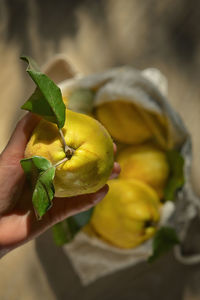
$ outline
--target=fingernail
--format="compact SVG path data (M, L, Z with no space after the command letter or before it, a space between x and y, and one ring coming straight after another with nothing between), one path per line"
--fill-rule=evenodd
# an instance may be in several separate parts
M116 173L120 173L121 172L121 168L118 162L114 162L114 169Z

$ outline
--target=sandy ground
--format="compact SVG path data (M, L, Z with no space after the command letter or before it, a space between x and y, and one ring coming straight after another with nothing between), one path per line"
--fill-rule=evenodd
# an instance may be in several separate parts
M200 59L199 52L200 47L198 22L199 18L199 5L197 1L175 1L170 0L163 2L158 1L140 2L135 0L83 1L48 1L48 5L43 1L23 0L14 2L10 0L0 0L0 106L0 151L4 148L15 125L22 114L19 108L33 89L33 85L25 72L25 64L18 59L21 54L28 54L35 58L39 64L43 65L56 54L61 53L66 54L82 73L87 74L120 65L128 64L141 69L148 67L158 67L168 79L169 87L169 101L182 117L192 136L194 154L192 173L195 190L200 195L199 179L200 175L200 140L199 136L200 116L200 89L198 80ZM34 241L14 251L2 259L0 263L0 300L77 299L126 299L147 300L153 299L180 300L178 299L191 300L200 299L200 290L198 284L200 277L200 266L186 267L176 263L171 254L163 258L153 266L144 265L129 269L100 280L87 288L82 288L67 259L61 249L57 249L52 243L50 232L37 239L36 248ZM191 236L195 235L192 230Z

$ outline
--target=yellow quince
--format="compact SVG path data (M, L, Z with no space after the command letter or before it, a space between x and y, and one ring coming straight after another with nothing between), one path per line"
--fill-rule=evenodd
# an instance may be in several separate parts
M55 196L60 197L66 197L90 193L96 192L99 189L106 183L112 170L114 160L112 139L104 127L96 120L88 116L68 110L66 110L66 119L65 124L62 130L66 144L72 149L72 155L68 160L57 166L54 180ZM25 157L38 156L42 156L49 160L54 165L66 157L66 155L58 129L56 125L45 120L41 120L35 129L27 145L25 152Z
M139 144L151 140L153 140L164 149L171 147L171 142L168 135L168 123L165 116L154 112L149 111L140 106L137 105L130 101L114 100L113 101L105 102L97 106L94 111L96 118L104 125L116 142L127 144Z
M125 148L119 152L117 159L121 167L120 178L127 179L136 179L141 180L145 182L155 189L158 193L160 197L162 197L164 188L169 175L169 167L166 156L165 152L161 150L156 146L152 144L142 144L144 145L130 146Z
M99 121L104 125L111 135L115 140L120 142L130 144L134 144L141 143L151 138L152 134L148 127L145 123L140 115L136 106L131 103L123 101L110 101L99 105L96 109L96 116Z
M91 218L90 224L96 233L105 240L114 245L121 248L133 248L152 237L156 231L156 226L159 220L160 214L160 206L159 199L155 191L145 183L137 180L129 180L117 179L109 181L109 191L105 198L95 207L93 214Z

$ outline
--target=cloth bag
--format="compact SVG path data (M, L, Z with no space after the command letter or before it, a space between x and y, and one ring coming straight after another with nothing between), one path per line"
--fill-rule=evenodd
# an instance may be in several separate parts
M177 194L175 203L168 201L163 205L160 222L159 226L169 226L175 228L181 243L185 240L190 223L200 213L200 200L195 194L192 187L190 175L190 171L192 155L192 148L190 135L180 117L170 105L167 99L167 79L161 74L159 70L151 68L141 71L135 69L127 66L123 67L115 68L102 72L87 76L80 74L65 56L60 55L56 57L45 66L46 73L59 83L63 96L66 97L74 90L79 89L95 89L96 91L93 107L97 106L107 101L113 101L116 99L123 99L140 105L147 110L165 116L168 121L169 142L172 141L175 147L179 149L185 161L184 166L185 183L183 187ZM75 237L73 241L62 248L69 258L83 285L86 285L101 277L121 269L132 266L147 259L152 253L152 241L151 239L133 249L127 250L119 249L95 237L92 237L81 231ZM200 255L196 255L184 257L182 253L181 244L174 247L175 257L181 262L187 264L192 264L200 262ZM85 110L83 103L69 103L70 109L77 111Z

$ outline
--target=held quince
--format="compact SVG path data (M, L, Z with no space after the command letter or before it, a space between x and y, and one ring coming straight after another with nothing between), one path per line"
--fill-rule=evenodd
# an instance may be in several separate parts
M98 235L110 243L118 247L127 249L136 247L137 246L146 240L152 237L156 231L156 226L160 216L160 206L159 199L155 191L150 187L144 183L137 180L129 180L118 179L109 181L109 191L105 198L95 207L90 223L91 226Z
M106 183L112 170L114 159L112 139L104 127L96 120L88 116L67 110L66 111L66 119L65 124L62 130L66 144L72 149L72 155L68 160L56 167L56 172L54 180L55 196L60 197L66 197L90 193L96 192L99 189ZM56 125L45 120L41 120L35 129L27 145L25 152L25 157L38 156L42 156L49 160L54 165L66 157L66 155L58 129Z

